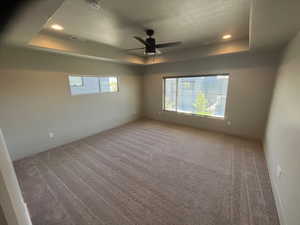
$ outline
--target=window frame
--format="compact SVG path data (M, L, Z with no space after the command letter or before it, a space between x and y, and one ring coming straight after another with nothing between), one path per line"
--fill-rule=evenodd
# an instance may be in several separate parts
M207 118L215 119L220 120L226 120L227 118L227 106L229 97L230 75L229 73L219 73L215 74L206 74L194 75L196 74L190 75L166 75L162 77L163 84L163 88L162 105L162 112L165 112L178 114L186 116L191 116ZM226 96L225 109L224 113L224 117L213 116L196 114L194 113L179 112L177 111L178 95L178 78L184 78L203 77L215 77L217 76L227 76L228 78L228 82ZM175 111L165 109L165 103L166 79L173 79L171 78L176 78L176 107Z
M91 95L98 94L116 93L118 93L120 91L119 84L119 76L115 75L81 75L75 74L77 75L68 75L68 82L69 92L71 96ZM70 84L69 77L73 77L71 76L76 77L81 77L81 78L83 82L83 86L80 87L84 87L84 77L96 77L98 81L97 84L99 88L99 92L93 93L88 93L72 94L72 87L78 87L76 86L71 86ZM115 77L117 81L117 90L112 92L101 92L100 78L106 78L108 77Z

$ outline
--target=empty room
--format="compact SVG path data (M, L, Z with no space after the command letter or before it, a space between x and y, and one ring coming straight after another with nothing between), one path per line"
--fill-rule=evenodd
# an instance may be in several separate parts
M300 100L300 1L295 0L100 0L26 0L9 2L2 7L0 33L0 225L300 225L300 216Z

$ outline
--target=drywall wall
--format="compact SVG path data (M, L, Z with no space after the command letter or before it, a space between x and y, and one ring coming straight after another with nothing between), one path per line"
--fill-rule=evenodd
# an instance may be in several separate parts
M159 120L173 122L227 133L257 139L261 139L264 133L275 77L278 61L278 53L258 54L242 53L237 54L218 56L189 61L174 63L169 63L147 66L144 77L144 116ZM230 77L225 120L216 119L194 116L162 111L162 103L163 99L162 95L163 87L162 77L170 75L211 74L217 73L229 73ZM232 125L227 125L229 120Z
M300 103L299 99L300 91L300 33L289 43L286 49L281 63L279 69L269 116L268 125L266 130L265 143L265 151L272 183L276 198L282 225L298 225L300 220L299 208L300 204L300 196L299 192L300 182L300 165L299 161L300 157L300 152L299 148L300 144ZM278 177L277 175L278 165L282 170L282 175Z
M19 159L38 152L105 130L133 120L139 117L141 105L141 86L142 78L139 66L132 66L75 57L22 48L3 47L0 51L0 123L8 148L13 159ZM111 75L118 76L119 84L119 92L75 96L71 96L67 76L71 74L94 75L104 76ZM49 132L54 132L54 139L49 139Z

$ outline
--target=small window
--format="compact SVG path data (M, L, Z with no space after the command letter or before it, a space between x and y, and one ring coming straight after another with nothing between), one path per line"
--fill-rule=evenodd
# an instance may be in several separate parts
M117 92L118 90L118 84L117 77L106 77L86 76L69 76L69 83L71 91L71 95L91 94L107 92Z
M208 76L176 77L164 78L164 110L197 115L225 118L225 110L226 106L227 92L229 76L227 75L206 75Z

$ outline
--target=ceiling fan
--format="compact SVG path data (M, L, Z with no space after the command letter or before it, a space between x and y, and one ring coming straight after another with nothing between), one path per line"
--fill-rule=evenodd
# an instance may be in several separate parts
M179 45L183 42L173 42L156 44L156 42L155 38L151 37L154 35L154 30L150 29L147 29L146 32L148 38L144 39L140 37L135 36L133 37L145 46L145 47L142 48L128 49L128 51L135 50L143 49L145 50L145 54L151 56L155 55L156 53L160 53L159 49L162 48L170 47L174 47Z

